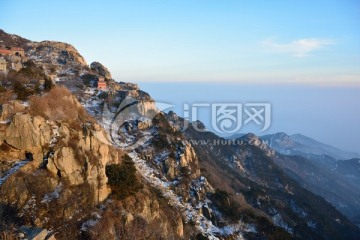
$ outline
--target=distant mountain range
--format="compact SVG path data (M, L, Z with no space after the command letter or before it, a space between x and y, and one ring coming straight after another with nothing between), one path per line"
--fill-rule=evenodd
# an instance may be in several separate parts
M360 222L360 156L358 153L348 152L326 144L322 143L311 138L300 134L288 135L281 132L279 133L262 136L261 139L266 142L269 147L277 151L283 157L275 157L274 161L290 175L294 179L298 181L305 188L315 193L320 195L330 202L359 226Z
M352 152L348 152L332 146L325 144L306 136L299 134L288 135L282 132L271 134L262 136L261 139L268 142L269 147L273 148L273 149L282 154L289 155L298 155L306 157L313 157L314 155L321 156L328 156L338 160L342 160L354 158L360 158L360 154Z
M282 132L265 135L260 137L262 149L272 149L277 152L272 157L274 162L303 187L312 192L323 197L345 215L354 223L360 227L360 156L358 153L348 152L310 138L301 134L288 135ZM229 138L233 139L241 139L239 140L249 139L249 134L237 134Z

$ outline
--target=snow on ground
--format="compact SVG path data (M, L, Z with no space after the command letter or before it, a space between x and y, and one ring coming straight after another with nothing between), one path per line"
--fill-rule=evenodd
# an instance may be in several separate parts
M23 160L25 161L20 161L15 164L12 168L5 173L3 177L0 178L0 186L13 174L19 170L20 168L30 162L27 160Z
M274 209L272 210L275 211L275 215L272 216L273 223L277 226L282 228L286 230L288 233L293 234L293 229L283 220L281 215Z
M86 231L94 226L98 223L99 219L91 219L83 223L80 230L85 232Z
M150 183L154 187L158 189L162 192L163 196L168 199L170 205L176 208L183 216L187 222L193 222L196 226L198 230L207 235L209 239L218 239L215 235L229 235L239 231L239 227L236 225L227 226L223 228L219 228L214 225L211 221L206 218L196 210L196 208L189 203L183 203L182 198L176 195L169 187L171 184L156 177L155 170L150 167L144 159L141 159L135 151L132 151L129 155L133 160L137 169L144 179ZM241 234L238 234L239 239L243 239ZM249 228L249 231L255 231L253 230Z
M190 221L195 223L200 231L208 235L210 239L219 239L212 234L215 232L219 232L221 231L208 220L203 216L198 213L189 203L182 203L180 198L170 189L168 188L168 184L160 179L154 175L154 170L150 167L148 165L144 159L139 158L138 154L133 150L129 155L133 160L137 169L144 178L146 180L154 187L158 189L162 192L163 196L169 200L169 204L176 208L180 212L182 212L187 221Z
M52 136L50 141L49 144L50 147L54 147L57 142L57 138L60 136L59 131L59 127L57 125L53 125L51 126L52 128Z
M41 202L43 203L52 201L53 199L57 199L60 195L60 193L63 188L63 186L61 182L60 184L56 186L53 192L46 194L43 198Z

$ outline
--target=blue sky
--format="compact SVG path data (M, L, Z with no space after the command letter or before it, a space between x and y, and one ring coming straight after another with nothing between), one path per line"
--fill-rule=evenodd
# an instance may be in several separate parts
M134 82L138 83L157 100L175 104L178 114L182 114L182 106L184 102L206 101L211 102L232 101L242 102L257 101L270 102L273 106L273 123L269 132L284 131L288 133L302 133L320 140L345 149L360 152L360 35L360 0L334 0L300 1L288 0L260 1L178 0L80 1L0 0L0 28L10 33L14 33L35 41L50 40L64 41L73 44L86 59L88 63L99 61L108 67L116 80ZM203 117L202 121L209 122L209 118Z
M292 82L330 84L358 84L360 73L360 2L355 0L279 1L259 1L169 0L97 1L50 1L0 0L0 7L7 10L2 12L0 16L1 27L10 32L19 34L33 40L58 40L73 43L89 62L97 60L109 67L115 77L127 81L207 81L248 82Z

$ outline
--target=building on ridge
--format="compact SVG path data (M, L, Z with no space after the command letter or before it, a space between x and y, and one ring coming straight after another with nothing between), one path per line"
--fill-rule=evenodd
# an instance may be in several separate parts
M103 91L107 90L107 85L105 81L105 78L103 77L99 77L98 80L98 90L103 90Z

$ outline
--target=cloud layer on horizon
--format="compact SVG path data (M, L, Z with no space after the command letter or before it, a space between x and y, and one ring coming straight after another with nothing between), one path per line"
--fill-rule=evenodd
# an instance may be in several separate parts
M310 54L311 53L315 51L323 48L330 45L334 45L336 41L329 39L306 38L302 39L300 39L294 40L289 43L276 43L275 41L271 40L265 40L261 42L264 47L272 52L289 54L294 57L301 58L309 56Z

